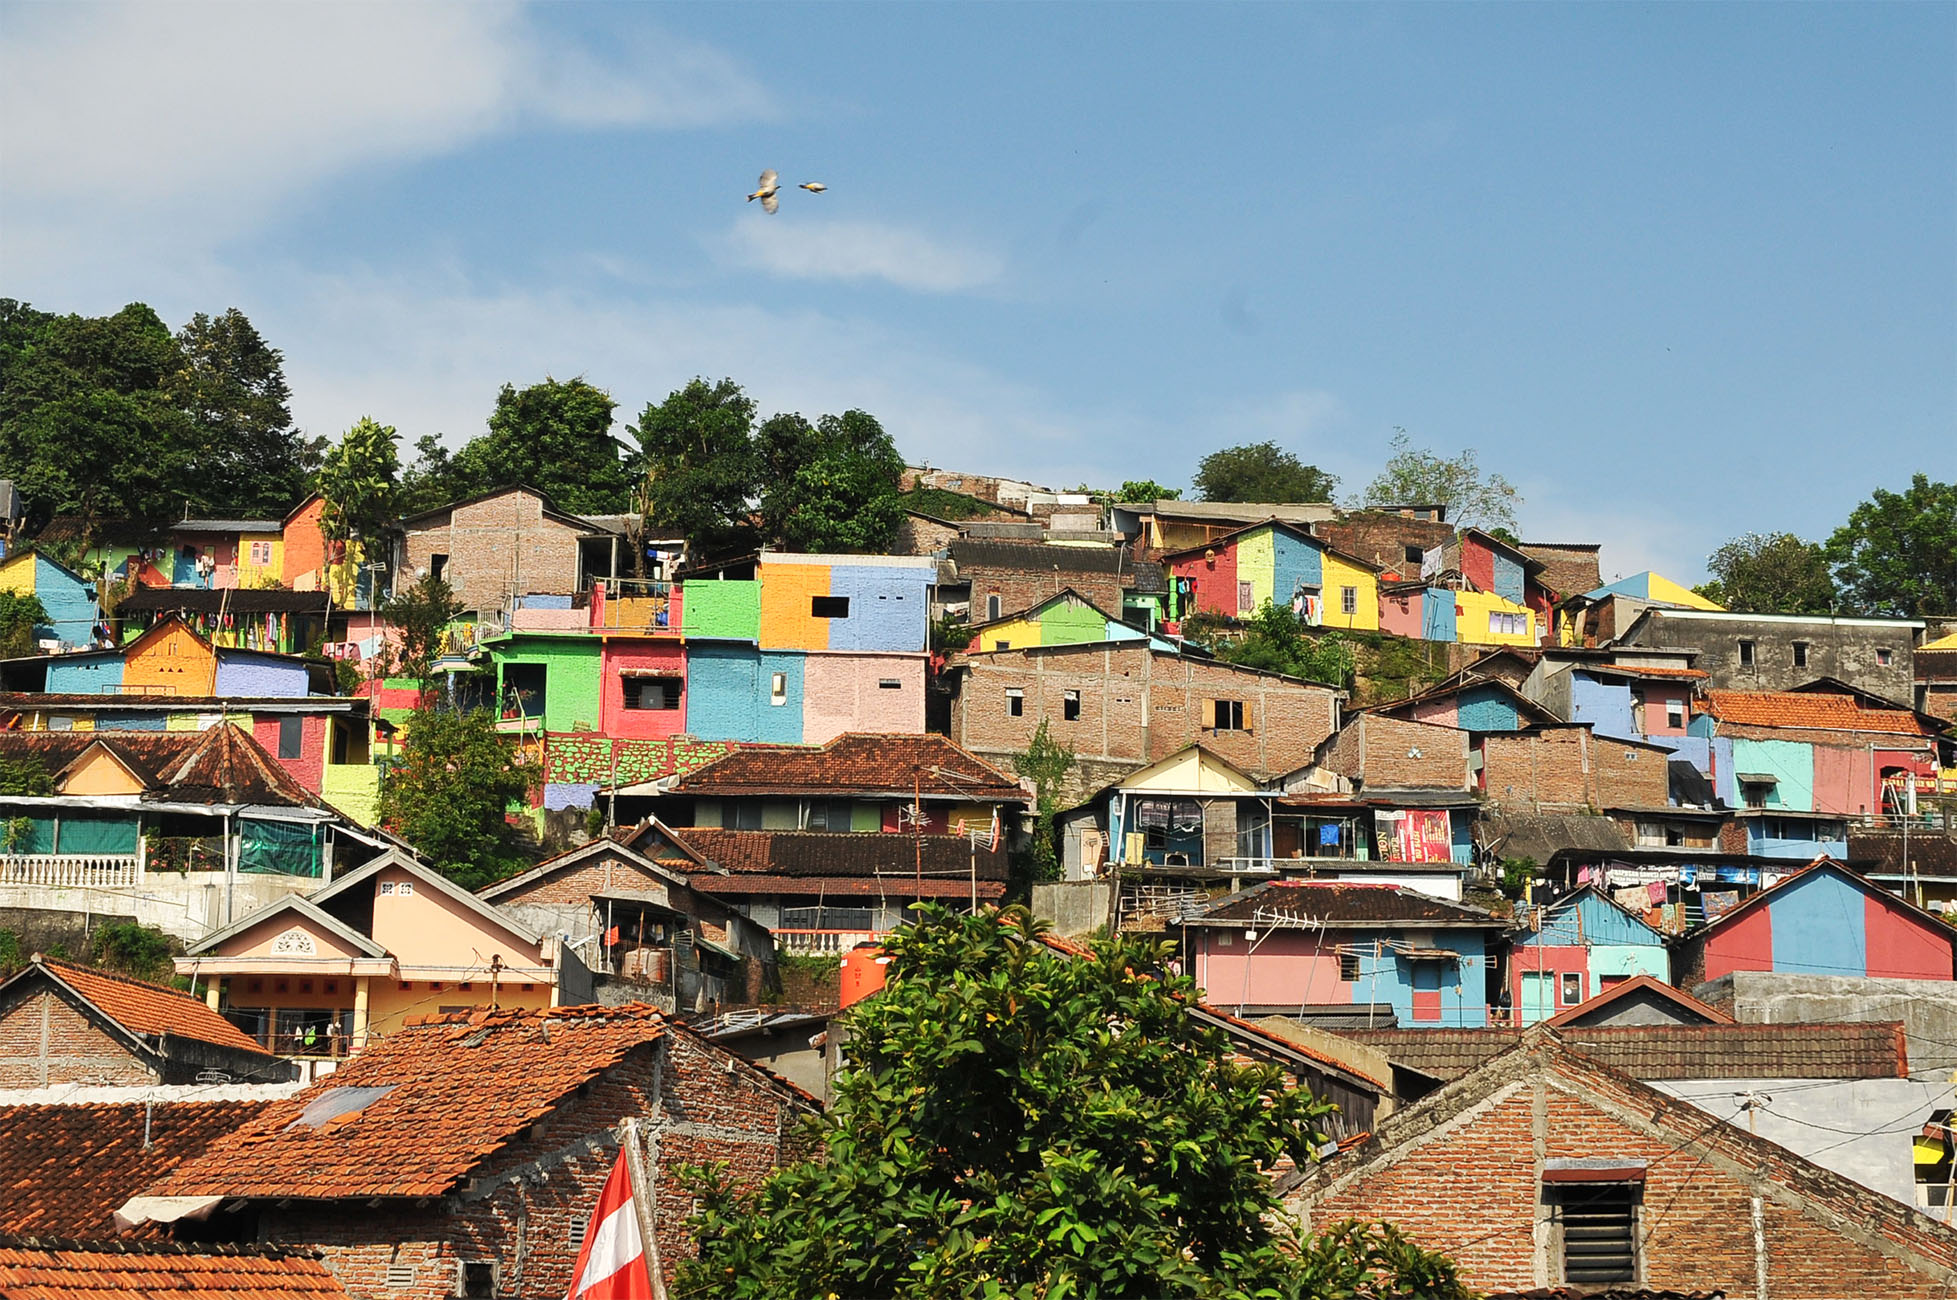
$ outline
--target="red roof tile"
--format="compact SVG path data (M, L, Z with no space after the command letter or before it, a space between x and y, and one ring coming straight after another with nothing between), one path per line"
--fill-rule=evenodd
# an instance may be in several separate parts
M1933 734L1912 712L1864 708L1851 696L1800 692L1764 692L1713 690L1706 693L1705 711L1721 721L1742 725L1810 730L1831 730L1911 735Z
M144 781L147 793L184 801L322 807L320 800L305 789L243 729L229 722L201 731L78 731L60 732L0 731L0 759L37 761L52 777L97 743L111 750Z
M1392 884L1329 882L1267 882L1219 899L1201 912L1183 919L1185 924L1256 922L1274 917L1331 926L1388 924L1433 925L1474 925L1505 929L1509 922L1484 910Z
M124 1028L145 1038L168 1034L233 1050L265 1056L264 1048L198 999L175 989L42 957L40 965Z
M877 878L823 877L774 875L693 875L688 883L699 892L712 895L783 894L797 896L887 896L900 899L917 898L969 898L973 889L970 878L925 877L920 883L913 875L893 873ZM977 896L982 900L993 900L1004 896L1004 881L980 878L977 883Z
M144 1191L144 1195L317 1198L416 1197L442 1195L582 1084L621 1062L628 1054L680 1029L650 1006L636 1005L487 1012L414 1020L302 1093L270 1105L255 1118ZM335 1114L335 1106L356 1104L359 1108Z
M0 1114L0 1232L44 1236L95 1236L114 1234L113 1212L143 1188L263 1110L269 1101L189 1101L8 1106Z
M973 849L966 837L953 835L914 835L892 832L744 831L715 828L668 830L671 839L731 873L794 876L873 876L917 873L921 852L922 870L927 877L949 874L968 875L972 869ZM980 849L975 856L980 879L1004 879L1009 865L1006 852ZM691 884L704 889L711 878L688 862Z
M290 1297L308 1297L314 1300L346 1300L346 1293L314 1251L266 1246L185 1245L157 1242L76 1242L54 1239L0 1237L0 1300L148 1300L156 1296L182 1295L201 1300L286 1300Z
M815 794L841 797L870 795L909 797L919 790L925 797L983 802L1028 800L1017 780L936 734L845 733L822 746L739 750L682 776L675 788L681 794L709 797L772 794Z
M1574 1027L1556 1030L1568 1047L1633 1078L1648 1081L1695 1079L1853 1079L1905 1077L1908 1063L1900 1024L1891 1022L1731 1024ZM1333 1031L1384 1053L1395 1062L1446 1081L1465 1074L1521 1041L1526 1031L1511 1029L1396 1028Z

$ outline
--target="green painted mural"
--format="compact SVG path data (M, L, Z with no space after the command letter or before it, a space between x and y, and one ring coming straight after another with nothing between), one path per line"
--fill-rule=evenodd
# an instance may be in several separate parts
M550 637L517 633L488 647L496 664L499 712L503 717L542 717L544 730L551 732L595 730L600 726L602 644L596 638Z
M684 634L690 638L719 638L758 641L760 633L761 599L761 584L758 580L691 581L685 585L682 616Z

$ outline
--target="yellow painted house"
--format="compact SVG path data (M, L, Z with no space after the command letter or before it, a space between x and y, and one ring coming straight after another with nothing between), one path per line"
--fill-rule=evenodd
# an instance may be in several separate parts
M1375 631L1379 629L1378 572L1327 547L1323 553L1323 589L1320 626Z
M1459 590L1452 593L1456 610L1456 640L1464 644L1498 646L1533 646L1537 644L1539 631L1535 611L1494 593Z

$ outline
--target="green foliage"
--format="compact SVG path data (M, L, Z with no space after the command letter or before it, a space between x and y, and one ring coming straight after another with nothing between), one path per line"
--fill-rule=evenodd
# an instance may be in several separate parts
M321 533L330 541L373 538L397 516L400 470L396 429L362 416L325 457L317 476L317 488L323 498Z
M0 298L0 476L13 478L24 496L27 534L37 533L55 513L162 524L181 518L184 510L281 516L302 489L317 451L292 428L281 357L235 309L214 318L200 314L176 335L146 306L134 303L107 317L59 316Z
M1936 482L1917 472L1903 494L1880 489L1853 510L1845 524L1834 532L1825 546L1844 608L1866 615L1914 616L1957 612L1957 483Z
M34 826L34 819L25 815L8 818L0 823L0 844L4 844L5 853L12 854L18 852L23 845L29 842L33 834Z
M812 426L798 414L779 414L760 425L755 442L761 472L760 511L766 536L788 550L818 553L880 553L886 551L902 520L903 505L897 489L905 465L888 434L871 414L854 408L839 416L821 415Z
M971 644L970 622L966 614L953 611L948 611L931 622L929 646L933 652L963 651Z
M380 613L394 631L393 645L381 655L375 669L376 675L410 678L418 683L423 708L431 701L437 689L432 664L439 657L447 628L465 612L446 582L430 574L383 603Z
M45 797L53 794L52 778L43 761L39 757L27 756L19 758L0 758L0 796L19 797Z
M1342 689L1353 679L1356 661L1349 642L1337 632L1308 636L1293 611L1266 600L1252 617L1243 624L1242 634L1234 640L1223 641L1215 648L1219 658L1235 665L1292 676Z
M951 522L978 519L997 512L999 508L989 501L971 495L943 489L919 486L900 494L898 499L900 508Z
M636 505L655 526L679 532L704 553L736 549L752 538L749 502L757 490L758 470L753 443L755 404L730 377L710 383L698 376L657 403L648 403L631 432L640 446L635 462L642 476Z
M1330 501L1337 486L1337 478L1299 460L1297 456L1270 441L1222 449L1202 458L1192 482L1203 501L1235 502L1301 503Z
M1512 900L1521 900L1538 871L1538 865L1533 859L1525 857L1505 857L1500 859L1500 888L1503 895Z
M452 455L436 435L424 435L415 442L416 458L402 470L396 495L397 509L403 517L438 508L468 495Z
M1354 654L1354 706L1363 706L1398 701L1435 685L1447 675L1447 656L1443 645L1384 633L1342 632Z
M1393 453L1376 479L1366 488L1363 499L1366 505L1439 504L1447 508L1448 519L1458 527L1476 527L1489 532L1499 527L1512 537L1517 526L1516 510L1523 502L1518 490L1502 475L1481 471L1476 450L1467 448L1453 458L1444 458L1427 449L1413 447L1408 431L1401 427L1389 443Z
M543 491L559 509L579 514L619 513L628 507L631 481L611 431L616 404L609 394L580 378L564 381L549 378L519 391L509 384L503 385L486 431L457 451L448 468L461 497L521 483Z
M1820 614L1832 611L1835 600L1834 584L1823 547L1784 532L1771 534L1749 533L1726 542L1707 559L1712 580L1693 590L1735 612L1778 614Z
M1152 480L1123 481L1120 489L1111 497L1115 503L1133 503L1180 499L1182 489L1165 487Z
M491 712L423 708L409 719L402 755L383 781L381 814L384 826L413 846L417 853L464 888L477 889L507 875L522 864L504 815L508 806L526 796L530 783L514 741L498 733Z
M172 958L180 949L173 939L159 930L138 924L117 922L101 925L93 934L91 944L94 965L102 969L154 982L167 983L173 976Z
M1031 841L1014 856L1014 895L1024 897L1030 892L1030 883L1059 879L1061 865L1055 842L1054 819L1059 810L1059 793L1076 763L1075 753L1051 737L1047 719L1041 719L1026 751L1011 760L1015 774L1032 782L1035 790L1035 823Z
M1234 1063L1228 1038L1191 1020L1194 982L1168 967L1169 948L1130 937L1096 943L1089 957L1067 957L1044 944L1022 909L961 916L931 904L886 941L887 987L850 1013L849 1068L837 1078L831 1111L812 1124L822 1157L776 1170L749 1195L698 1169L687 1175L700 1199L692 1225L699 1257L682 1262L676 1294L771 1300L824 1296L1046 1298L1317 1296L1466 1298L1450 1264L1383 1230L1345 1227L1301 1243L1280 1227L1270 1171L1284 1158L1303 1165L1323 1140L1318 1127L1330 1107L1287 1085L1276 1067Z
M0 978L6 978L25 964L22 954L20 934L11 930L0 928Z
M0 591L0 658L22 657L36 652L35 628L49 624L50 616L38 596L10 590Z

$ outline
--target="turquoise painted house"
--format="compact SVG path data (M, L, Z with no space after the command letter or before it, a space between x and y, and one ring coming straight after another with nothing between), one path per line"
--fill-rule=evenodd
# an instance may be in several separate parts
M1516 1023L1526 1025L1541 1022L1639 975L1670 982L1670 959L1664 936L1590 885L1537 909L1528 928L1518 932L1510 944L1509 993Z

